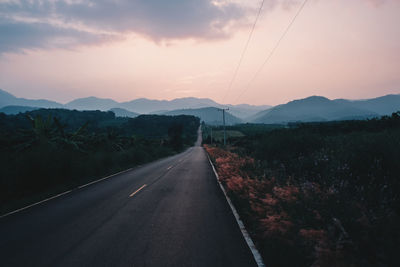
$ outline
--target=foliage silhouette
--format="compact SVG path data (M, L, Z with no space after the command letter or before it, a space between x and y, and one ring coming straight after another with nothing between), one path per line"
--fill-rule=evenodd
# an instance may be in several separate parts
M136 118L116 118L113 112L87 111L74 111L59 109L41 109L22 114L14 115L5 115L0 112L0 165L2 172L0 179L0 213L4 212L63 190L73 188L78 185L127 168L176 153L191 145L195 142L200 119L192 116L140 116Z

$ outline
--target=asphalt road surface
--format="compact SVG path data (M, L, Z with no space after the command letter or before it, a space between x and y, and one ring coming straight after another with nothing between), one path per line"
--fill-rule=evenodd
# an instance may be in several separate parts
M195 146L180 154L154 162L91 185L75 190L68 194L0 219L0 266L146 266L257 266L241 233L228 204L217 182L204 150L200 145L200 137Z

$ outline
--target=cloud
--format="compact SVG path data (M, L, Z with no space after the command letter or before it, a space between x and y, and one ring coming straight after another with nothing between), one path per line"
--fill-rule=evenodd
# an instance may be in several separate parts
M156 41L168 39L183 39L187 38L206 39L226 38L232 33L232 29L245 19L249 9L246 5L229 1L219 0L100 0L0 0L0 53L18 51L31 48L66 47L81 44L94 43L114 39L128 33L136 33Z
M96 44L107 41L119 39L129 33L135 33L156 41L176 39L218 39L230 37L238 28L244 25L250 25L260 2L243 0L0 0L0 53L11 52L16 52L26 49L59 47L66 48L84 44ZM265 0L264 10L268 11L278 6L289 9L300 4L302 0ZM386 0L363 0L378 5Z
M113 1L102 0L89 3L83 0L81 3L69 4L64 1L58 3L57 10L62 11L65 18L81 21L83 23L92 27L101 27L113 31L130 31L143 34L155 39L172 38L186 38L193 37L210 38L223 36L226 34L225 29L230 23L241 19L244 15L243 7L237 4L229 3L218 5L216 1L204 0L141 0Z
M69 48L79 44L95 44L110 39L111 37L104 34L96 34L80 30L56 26L51 24L38 22L32 23L13 21L8 21L0 18L0 53L11 52L18 52L25 49L52 48L53 47Z

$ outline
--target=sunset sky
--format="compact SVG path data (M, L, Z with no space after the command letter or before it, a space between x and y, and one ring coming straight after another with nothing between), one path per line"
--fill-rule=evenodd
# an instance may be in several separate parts
M312 95L321 95L330 98L362 99L400 92L400 0L309 0L291 28L259 75L250 83L254 75L275 45L304 0L266 0L246 54L232 88L227 90L247 40L260 5L260 0L60 0L25 1L0 0L0 88L20 97L31 98L45 98L63 103L79 97L94 96L124 101L142 97L154 99L171 99L190 96L210 98L220 103L278 104Z

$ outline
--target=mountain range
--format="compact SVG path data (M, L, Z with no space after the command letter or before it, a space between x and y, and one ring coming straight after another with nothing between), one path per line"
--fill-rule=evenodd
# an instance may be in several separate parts
M329 121L342 120L364 119L389 115L394 112L400 111L400 95L388 95L380 97L364 100L348 100L342 99L330 100L327 98L319 96L313 96L303 99L291 101L286 104L276 106L270 109L257 113L246 120L255 123L260 123L271 124L275 123L302 122Z
M5 91L0 89L0 108L7 106L26 106L30 107L49 108L62 108L65 106L61 104L56 102L42 99L37 100L33 100L22 98L18 98L9 93Z
M207 98L196 98L192 97L169 100L153 100L141 98L126 102L118 102L114 100L94 97L80 98L64 104L59 103L43 99L37 100L18 98L7 92L0 89L0 112L8 114L15 114L41 108L60 108L82 110L90 110L113 111L117 116L124 117L133 117L143 114L184 115L193 115L199 117L208 124L222 124L222 112L218 109L223 108L229 108L226 113L226 120L227 124L234 124L246 122L271 124L278 123L324 121L341 120L364 119L388 115L394 112L400 111L400 94L393 94L371 99L361 100L355 100L337 99L333 100L320 96L312 96L307 98L291 101L287 103L273 107L265 105L257 106L244 104L238 105L223 105Z
M16 114L20 112L24 112L40 108L61 108L81 110L90 110L113 111L117 116L132 117L142 114L164 114L176 110L186 110L192 114L197 114L195 110L199 109L198 114L208 114L206 121L212 123L212 121L222 121L222 119L217 118L210 120L210 113L201 109L210 107L219 108L224 108L229 107L229 115L227 112L227 118L234 123L240 122L247 117L255 114L260 111L270 108L272 106L264 105L258 106L245 104L235 105L223 105L207 98L197 98L191 97L169 100L154 100L143 98L136 99L131 101L123 102L118 102L114 100L105 98L98 98L93 96L89 97L76 99L65 104L58 103L53 101L43 100L31 100L22 98L18 98L7 92L0 89L0 112L8 114ZM215 114L219 113L214 110Z

